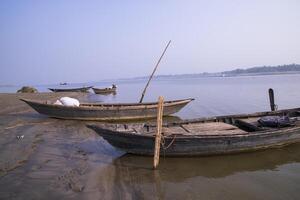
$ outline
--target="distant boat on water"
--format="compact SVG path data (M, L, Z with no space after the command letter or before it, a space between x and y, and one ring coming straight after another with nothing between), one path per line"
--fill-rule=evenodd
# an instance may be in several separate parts
M113 83L111 87L103 88L96 88L94 87L92 88L95 94L107 94L116 93L117 88L118 87L114 84Z
M90 86L88 87L72 88L66 88L62 89L58 88L47 88L50 90L54 92L89 92L87 91L93 87L94 86Z

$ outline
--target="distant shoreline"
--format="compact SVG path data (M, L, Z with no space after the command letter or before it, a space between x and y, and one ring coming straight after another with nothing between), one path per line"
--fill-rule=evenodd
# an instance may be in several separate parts
M172 78L193 78L214 77L229 77L248 76L252 76L273 75L279 75L296 74L300 74L300 65L298 64L289 64L289 65L267 66L255 67L244 69L237 69L229 71L218 72L212 73L205 72L201 73L187 74L162 75L159 75L155 76L155 79ZM135 79L135 80L148 78L150 76L143 76L145 77L141 77L129 78L131 79ZM121 79L124 80L130 80L128 79Z
M154 80L173 79L180 78L178 79L189 78L197 78L220 77L233 77L254 76L277 75L287 75L300 74L300 64L288 64L290 65L267 66L247 68L248 69L237 69L229 71L218 72L212 73L205 72L201 73L181 74L157 75L153 76ZM143 76L139 77L124 78L112 79L108 79L96 81L92 81L83 83L68 83L68 85L88 85L100 83L114 83L126 81L144 80L149 78L149 76ZM7 87L19 87L25 85L18 84L12 85L14 84L0 84L0 87L4 88ZM55 84L29 84L31 85L40 86L59 85L59 83Z
M229 75L223 74L209 74L205 75L201 74L185 74L167 75L158 75L153 77L154 80L173 79L177 79L177 78L181 79L188 78L214 78L221 77L219 78L226 77L237 77L256 76L263 76L282 75L295 75L300 74L300 71L297 71L293 72L274 72L256 73L251 73L233 74L227 74ZM149 78L149 76L144 76L146 77L137 77L133 78L123 79L113 80L116 81L121 81L140 80L144 80ZM104 80L107 81L109 80Z

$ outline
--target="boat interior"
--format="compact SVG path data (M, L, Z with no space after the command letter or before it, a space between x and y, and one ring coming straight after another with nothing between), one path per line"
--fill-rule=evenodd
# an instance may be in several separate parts
M158 103L156 102L147 102L143 103L113 103L115 104L107 103L82 103L79 105L86 106L129 106L138 105L136 106L141 105L155 105ZM164 104L180 103L183 102L189 102L193 100L195 100L191 98L189 99L174 100L170 101L165 101Z
M300 128L300 108L294 109L270 112L266 112L256 113L248 115L237 115L223 116L208 118L204 118L167 123L164 123L162 129L162 136L181 135L189 135L202 136L211 135L215 136L228 135L238 135L249 134L254 132L265 131L269 131L281 129L286 129L299 126ZM155 124L143 123L145 124L115 124L105 125L108 129L120 132L124 132L128 133L148 135L155 135L157 129ZM262 119L266 118L269 119L275 120L277 124L271 126L262 123ZM277 121L282 119L286 120L284 124Z
M144 103L80 103L79 107L113 107L132 106L151 105L155 105L158 103L156 102L146 102ZM176 103L180 104L183 103L187 103L194 100L195 99L189 98L191 99L183 99L179 100L165 101L164 104L171 104ZM33 102L44 104L51 104L53 105L55 101L54 102L52 101L46 100L48 101L35 101ZM23 99L27 101L29 100Z

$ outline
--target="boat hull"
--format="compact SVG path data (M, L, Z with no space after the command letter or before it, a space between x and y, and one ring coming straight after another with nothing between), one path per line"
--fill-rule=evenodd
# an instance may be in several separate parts
M92 88L92 86L90 87L75 88L66 89L62 89L48 88L50 90L54 92L88 92L88 90Z
M116 93L116 88L108 88L102 89L96 88L92 88L95 94L107 94Z
M237 153L248 151L253 151L262 149L279 147L293 143L300 142L300 127L283 130L272 131L265 132L249 133L241 135L221 136L216 135L206 136L185 136L175 135L164 137L164 146L161 145L161 156L201 156ZM108 129L104 129L98 126L89 125L87 126L95 131L114 147L131 154L152 156L154 152L154 146L155 138L154 136L150 136L112 131Z
M24 99L20 99L22 100L38 112L38 113L46 115L50 117L65 119L88 120L111 121L128 120L139 119L152 118L156 117L157 113L157 103L133 104L82 104L78 107L71 107L58 105L48 104L43 103ZM194 99L184 99L186 100L168 101L164 102L164 115L170 115L177 112Z

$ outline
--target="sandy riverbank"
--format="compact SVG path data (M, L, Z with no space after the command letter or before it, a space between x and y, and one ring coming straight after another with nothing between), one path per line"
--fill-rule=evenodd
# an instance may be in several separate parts
M157 186L153 183L153 179L156 179L152 169L152 160L150 157L143 161L141 170L133 164L128 165L126 156L124 164L122 160L124 153L115 149L94 132L86 127L87 124L101 124L102 122L68 120L54 119L40 114L18 99L23 98L39 100L48 100L53 101L63 96L75 97L82 102L89 101L89 94L79 93L48 93L26 94L5 94L1 93L0 99L0 199L119 199L154 199L161 194L153 192ZM166 118L166 120L173 120L172 116L170 119Z
M90 178L93 166L96 166L95 162L108 162L111 157L110 152L116 152L104 149L106 145L101 145L104 141L92 131L85 127L87 122L68 120L53 119L39 114L32 109L27 105L19 100L19 98L25 98L43 100L55 100L62 96L76 97L80 100L84 100L86 94L74 93L39 93L37 94L0 94L0 181L0 199L63 199L76 197L85 199L90 196L92 190L93 197L97 197L98 189L91 189L93 180Z

